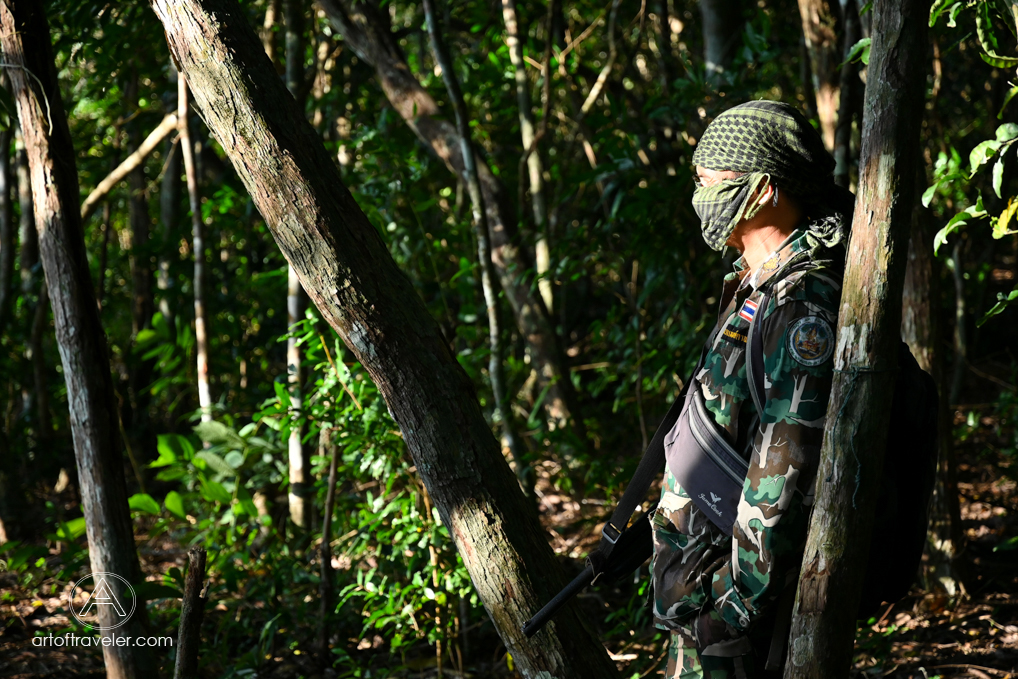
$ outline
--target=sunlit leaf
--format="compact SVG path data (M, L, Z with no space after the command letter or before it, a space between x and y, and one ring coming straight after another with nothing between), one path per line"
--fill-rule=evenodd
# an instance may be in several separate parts
M998 293L997 298L997 303L978 321L977 326L981 326L991 318L1001 313L1005 308L1011 304L1018 303L1018 287L1015 287L1011 292L1006 295L1003 293Z
M215 453L207 451L200 451L196 457L204 461L215 471L225 475L231 475L235 474L235 469L228 464L222 457Z
M182 519L186 517L182 497L177 491L170 491L166 496L164 500L164 505L168 511Z
M1008 230L1008 225L1018 209L1018 202L1011 197L1008 202L1008 206L1000 215L995 222L992 233L993 239L999 239L1013 232Z
M230 448L237 449L242 449L244 445L243 439L232 429L224 424L211 420L200 423L194 427L194 430L201 440L213 445L223 445Z
M989 161L1001 146L1001 142L994 139L984 141L977 145L970 153L969 159L970 163L970 174L974 176L979 167Z
M140 493L131 496L128 501L130 509L141 511L154 515L160 513L160 508L158 504L150 495L144 493Z

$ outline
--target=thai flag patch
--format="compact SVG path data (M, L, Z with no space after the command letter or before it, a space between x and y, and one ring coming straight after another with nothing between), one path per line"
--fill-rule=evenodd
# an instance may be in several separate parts
M739 316L747 321L752 321L758 308L758 304L750 300L746 300L743 305L739 313Z

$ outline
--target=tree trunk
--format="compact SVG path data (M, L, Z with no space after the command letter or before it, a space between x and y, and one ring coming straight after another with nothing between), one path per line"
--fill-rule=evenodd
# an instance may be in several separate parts
M12 131L8 129L0 132L0 335L4 335L4 329L7 324L13 290L14 255L17 244L17 230L13 222L12 195L11 149Z
M546 409L549 416L558 426L564 426L572 416L578 436L582 436L582 426L575 403L575 395L566 370L560 345L540 295L535 295L523 275L531 266L519 245L519 233L506 205L504 188L482 159L477 159L477 165L486 211L493 262L502 288L510 305L542 388L547 386ZM363 60L374 67L378 79L391 104L420 139L431 148L453 173L465 184L467 180L466 164L462 155L460 138L453 125L442 118L436 102L414 77L392 33L369 3L338 0L318 0L318 4L349 47Z
M176 312L169 298L169 292L173 284L170 275L170 255L176 251L175 236L179 218L180 204L181 150L177 139L165 142L166 167L161 181L160 192L160 223L161 235L164 245L159 252L157 286L160 292L159 309L171 330L171 337L176 337ZM172 64L169 70L169 88L164 96L166 114L173 113L176 122L177 96L177 84L176 71Z
M571 607L532 644L523 637L520 626L563 582L561 571L480 411L474 389L412 285L390 257L386 245L341 182L338 169L315 132L273 71L262 47L235 0L154 0L153 4L165 30L172 53L193 85L195 99L210 129L234 165L283 252L323 316L372 375L401 431L413 460L516 667L528 678L543 672L563 679L617 676L614 666L582 617Z
M940 277L936 274L933 253L933 227L927 210L918 206L914 212L903 294L902 338L907 342L920 367L934 377L942 395L945 391L943 356L940 350ZM955 461L946 400L941 399L938 423L940 427L938 471L930 511L930 520L923 571L927 589L954 597L960 578L957 559L961 544L960 510L955 475ZM925 187L925 172L919 172L919 179Z
M840 8L836 0L798 0L798 4L806 47L808 52L817 112L820 121L822 138L828 151L833 151L835 147L835 132L839 103L839 91L840 83L839 66L843 58L843 50L840 39L843 25Z
M205 288L206 278L205 235L194 154L194 147L191 140L188 116L189 109L187 80L184 74L178 74L178 113L179 137L184 163L192 222L192 249L194 258L193 289L195 320L197 388L202 421L212 420L211 407L212 403L208 369L208 321L205 296Z
M737 49L740 45L744 20L742 15L743 7L741 0L703 0L699 3L703 24L704 57L708 79L717 84L720 75L729 67Z
M859 67L856 61L842 65L839 86L839 111L835 130L834 155L836 162L834 174L836 183L840 186L848 188L850 183L852 124L855 113L859 109L858 102L863 97L863 85L859 77ZM846 0L843 6L844 48L842 55L843 61L847 62L849 53L852 47L861 37L857 0Z
M198 659L201 642L201 626L208 595L203 596L207 554L203 547L194 547L188 553L188 564L178 630L178 639L173 679L191 679L198 676Z
M462 154L467 166L467 187L472 209L472 220L478 245L478 254L482 287L486 305L489 327L489 343L490 347L489 374L493 395L495 419L499 419L503 430L503 436L516 467L517 476L524 482L525 471L519 450L505 391L505 380L502 365L501 331L490 246L487 236L488 228L473 146L469 128L469 117L453 63L442 40L433 5L433 0L424 0L423 4L430 38L436 61L440 66L450 101L453 105Z
M8 70L30 165L35 220L46 282L51 294L57 340L61 356L68 397L70 426L75 449L82 506L85 518L92 572L111 572L138 584L142 581L127 500L117 414L107 349L88 267L79 210L79 191L74 152L57 82L47 22L39 3L5 0L0 5L0 40L5 61L15 67ZM139 678L149 671L148 654L141 647L103 645L108 678ZM145 602L140 602L140 609L121 627L104 635L119 637L140 636ZM103 625L113 625L117 613L104 609L99 618Z
M311 485L310 460L309 450L302 440L305 428L299 424L291 428L288 443L289 485L288 500L291 520L299 527L309 528L311 503L308 499ZM286 87L297 102L302 112L306 106L303 92L305 45L304 12L308 3L303 0L284 0L285 46L285 73ZM302 363L302 352L295 336L287 338L287 366L290 389L291 409L295 417L301 417L304 378ZM293 267L288 265L288 282L287 299L288 325L292 330L294 325L304 319L307 302L307 296Z
M18 191L18 198L20 210L19 227L20 254L19 261L22 293L30 293L34 285L35 274L34 270L39 261L38 236L35 228L33 212L31 178L29 169L27 152L24 145L24 136L19 127L16 133L16 172Z
M550 252L547 234L547 213L544 189L543 169L541 157L535 145L535 130L530 93L519 32L519 23L515 0L502 0L502 10L506 28L506 40L514 73L523 150L527 155L527 166L536 240L535 247L536 270L539 276L539 291L550 314L553 309L553 292L552 281L547 277L550 269Z
M929 0L877 0L874 9L874 29L866 97L859 188L844 280L837 334L834 377L817 479L816 504L813 510L797 595L785 678L833 679L849 676L856 620L884 452L901 326L901 299L919 155L918 134L924 106L924 68Z
M153 276L149 252L151 218L145 191L146 183L142 159L127 176L129 192L128 205L130 232L129 262L133 289L131 311L132 323L131 346L141 331L149 329L154 311L153 292ZM129 371L128 380L130 405L123 419L126 435L136 449L154 449L155 435L150 430L148 412L150 398L148 387L152 380L155 359L144 359L132 351L128 360ZM137 121L138 91L138 75L132 72L125 92L127 105L135 118L126 124L127 150L128 159L138 153L142 144L141 133Z

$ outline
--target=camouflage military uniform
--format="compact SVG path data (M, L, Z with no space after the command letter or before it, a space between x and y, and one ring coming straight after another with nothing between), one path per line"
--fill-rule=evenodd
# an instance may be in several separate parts
M765 661L776 600L786 583L794 583L801 559L832 377L834 336L840 292L840 268L828 266L804 271L798 265L811 255L804 231L796 231L752 275L738 260L735 272L728 275L716 334L691 387L701 389L709 410L730 441L750 462L731 538L711 523L667 469L654 524L654 613L657 626L672 631L667 677L751 678L759 675ZM746 352L750 318L761 313L764 366L764 414L760 418L753 403L746 374ZM771 296L766 308L759 308L768 289Z

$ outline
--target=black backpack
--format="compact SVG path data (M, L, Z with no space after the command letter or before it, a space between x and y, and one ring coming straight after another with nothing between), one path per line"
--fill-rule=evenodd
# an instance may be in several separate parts
M865 620L871 617L883 602L895 602L906 596L918 573L927 535L930 502L935 481L938 458L938 416L939 404L936 384L931 375L921 369L905 342L901 341L898 348L898 372L896 377L879 494L877 499L864 585L857 618ZM754 319L749 330L747 365L757 411L762 412L764 388L761 331ZM759 307L767 308L769 293Z

